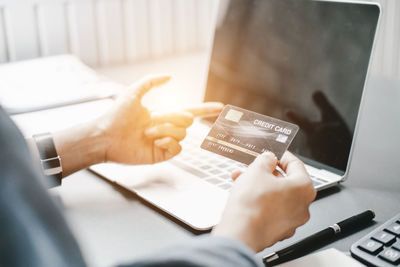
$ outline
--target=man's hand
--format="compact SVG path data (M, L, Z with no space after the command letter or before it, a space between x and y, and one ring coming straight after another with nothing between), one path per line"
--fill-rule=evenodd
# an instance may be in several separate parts
M205 103L187 110L170 113L163 113L151 112L141 104L142 98L151 88L162 85L171 79L169 75L157 75L146 77L129 87L127 91L118 96L111 110L95 120L84 125L79 125L60 132L54 133L56 148L62 160L63 176L65 176L94 164L104 162L114 162L128 164L149 164L167 160L178 154L181 149L179 142L186 136L186 128L192 124L195 116L202 116L220 113L223 107L222 103Z
M270 152L261 155L251 164L246 172L241 174L236 172L232 177L236 180L220 223L213 229L212 234L234 238L242 241L257 252L283 239L288 238L294 234L296 228L308 221L310 215L308 209L310 204L315 198L316 192L302 162L289 152L286 152L282 158L280 166L286 173L288 177L283 177L274 171L277 164L277 158Z

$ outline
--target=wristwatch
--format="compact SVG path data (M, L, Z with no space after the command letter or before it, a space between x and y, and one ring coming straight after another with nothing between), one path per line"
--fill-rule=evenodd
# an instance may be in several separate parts
M57 153L53 139L51 133L42 133L40 134L33 135L39 154L44 175L51 179L56 185L60 185L62 177L62 171L61 158Z

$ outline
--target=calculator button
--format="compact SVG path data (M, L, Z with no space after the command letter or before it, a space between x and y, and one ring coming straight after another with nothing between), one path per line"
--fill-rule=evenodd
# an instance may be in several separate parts
M393 264L398 264L400 261L400 251L397 251L390 248L389 248L380 253L379 257Z
M399 236L400 234L400 224L396 223L394 223L389 226L385 228L385 230L391 233Z
M378 241L387 246L388 245L392 244L396 239L396 237L395 236L384 231L380 231L371 238L377 241Z
M400 251L400 239L398 239L397 242L392 245L392 248L396 249Z
M382 244L376 241L370 239L368 240L367 240L360 245L359 246L360 249L365 250L365 251L375 255L382 250L383 246Z

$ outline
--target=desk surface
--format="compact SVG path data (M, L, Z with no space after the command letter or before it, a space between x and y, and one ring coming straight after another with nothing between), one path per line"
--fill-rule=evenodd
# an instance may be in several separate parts
M381 223L400 212L400 166L397 153L400 149L400 143L398 139L400 135L400 84L374 77L369 82L364 109L361 116L360 133L357 139L348 180L342 185L322 192L311 206L311 219L307 224L299 228L294 237L279 243L258 255L259 257L267 252L295 241L342 219L367 209L376 211L376 223ZM107 266L128 261L159 248L190 238L193 234L140 202L130 195L117 190L113 186L89 171L85 170L64 179L63 186L51 191L61 197L67 216L90 265L97 266ZM137 65L99 69L100 72L123 83L134 80L148 72L170 72L176 77L164 91L172 90L194 98L188 102L196 102L200 98L207 58L206 54L197 54L187 57ZM54 130L79 121L73 114L84 109L87 119L109 106L107 100L70 107L15 116L14 119L26 135L46 130L50 122ZM343 251L349 251L350 245L374 228L373 226L329 245ZM85 120L80 112L79 120Z

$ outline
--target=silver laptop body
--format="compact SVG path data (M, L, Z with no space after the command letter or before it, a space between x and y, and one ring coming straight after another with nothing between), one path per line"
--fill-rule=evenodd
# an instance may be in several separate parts
M336 185L346 179L349 168L361 110L366 79L381 8L377 4L329 1L273 0L232 0L221 2L218 14L205 96L205 101L218 101L239 106L289 121L294 118L299 122L311 114L309 121L317 128L318 116L312 116L319 111L315 107L323 97L337 110L320 115L320 121L327 117L328 122L320 135L326 134L326 141L313 131L305 131L297 137L300 141L291 145L289 149L303 160L316 189L320 190ZM132 166L108 163L92 166L90 170L126 188L152 204L196 230L208 230L219 222L233 182L229 175L235 170L245 170L247 166L199 148L200 144L207 134L212 124L211 120L199 119L188 129L187 136L182 142L183 150L179 155L168 161L154 165ZM310 85L325 87L324 82L331 91L317 88L318 92L309 92ZM296 108L297 117L287 117L286 108ZM335 101L347 99L351 97L350 103L335 106ZM349 21L356 25L364 25L362 30L353 28L348 25ZM303 58L308 58L309 62L304 65L296 66ZM332 36L343 39L332 46ZM293 60L290 65L293 69L285 68L285 60ZM277 95L282 96L281 100L269 103ZM280 87L279 91L270 93L268 89ZM285 79L279 78L279 70L285 73ZM329 143L329 139L333 142L330 147L323 148L325 143ZM337 112L336 120L328 117ZM348 88L353 89L348 96L343 92L348 92ZM305 45L299 45L304 39L308 40ZM305 77L303 85L298 76ZM293 92L293 84L300 88ZM319 25L310 30L310 25ZM296 51L290 58L294 46ZM280 17L279 23L273 19ZM314 14L326 14L321 17ZM311 47L314 52L307 52ZM354 54L354 59L348 57Z

